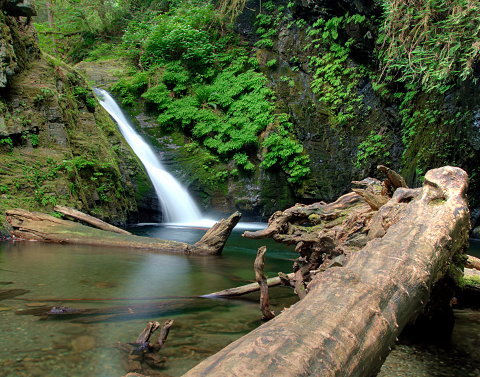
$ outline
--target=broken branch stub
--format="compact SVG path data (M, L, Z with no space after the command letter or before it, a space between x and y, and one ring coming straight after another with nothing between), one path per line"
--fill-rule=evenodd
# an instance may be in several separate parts
M371 376L377 373L399 334L407 323L414 321L429 300L432 288L447 272L452 258L457 253L463 253L468 239L469 215L466 198L468 176L462 169L451 167L444 167L427 172L422 190L417 198L407 203L395 203L402 208L403 215L397 222L388 227L383 237L373 239L358 251L348 253L343 267L331 268L315 275L309 286L309 292L306 297L275 318L234 342L186 373L183 377L216 376L231 376L294 377L306 375L331 376Z

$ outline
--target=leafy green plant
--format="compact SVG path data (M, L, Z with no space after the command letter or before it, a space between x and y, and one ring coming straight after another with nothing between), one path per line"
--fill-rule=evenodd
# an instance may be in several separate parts
M366 163L370 159L383 159L391 154L386 150L387 143L386 145L384 136L380 133L376 133L375 131L371 131L371 132L367 137L358 147L358 151L356 156L355 167L360 170Z
M289 176L288 181L292 183L298 183L310 174L310 168L308 167L309 157L303 153L304 151L302 146L291 134L293 124L289 123L287 114L282 114L277 117L276 127L272 129L262 143L262 147L267 148L267 151L264 156L264 160L260 165L267 169L279 164Z
M267 60L266 66L269 67L273 67L276 63L276 59L272 59L268 61Z
M464 80L473 74L473 62L480 57L480 31L477 26L480 22L480 3L461 0L421 0L414 2L406 2L391 0L382 0L381 4L384 10L385 19L378 40L380 47L379 53L383 66L383 71L394 76L400 71L402 81L420 84L427 92L436 89L444 93L448 88L448 84L458 79Z
M9 147L13 147L13 139L12 141L11 137L8 137L0 139L0 144L5 144L11 146Z
M39 136L37 134L31 133L30 135L29 133L30 140L33 147L36 147L39 143Z
M332 124L344 126L355 118L355 109L362 107L362 96L357 93L357 86L363 74L362 66L351 65L348 60L353 42L352 37L344 41L340 38L339 29L345 29L351 22L360 24L365 21L365 16L355 15L351 16L333 17L329 19L319 18L308 31L308 36L313 40L304 48L310 50L327 49L318 54L310 56L310 65L315 71L311 86L313 92L319 95L319 100L327 107L329 112L333 115Z

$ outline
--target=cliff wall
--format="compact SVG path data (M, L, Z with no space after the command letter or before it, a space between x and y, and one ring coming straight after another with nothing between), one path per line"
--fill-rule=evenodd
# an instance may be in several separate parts
M17 207L42 212L52 212L55 204L71 206L112 223L123 224L128 222L159 220L158 203L152 186L143 168L121 136L110 117L97 102L90 87L82 76L72 68L50 56L41 54L31 18L35 13L34 4L28 1L2 1L0 19L1 34L0 41L0 107L0 230L4 224L3 218L5 209Z

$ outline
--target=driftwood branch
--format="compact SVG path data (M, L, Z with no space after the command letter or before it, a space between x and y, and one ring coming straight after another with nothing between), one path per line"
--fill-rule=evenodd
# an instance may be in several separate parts
M159 328L160 328L160 324L158 322L154 321L149 321L146 328L140 333L136 341L137 345L142 345L147 342L148 342L152 334Z
M335 255L346 255L343 265L315 274L308 284L308 295L282 314L226 347L191 370L183 377L214 376L237 376L288 377L308 375L327 376L371 376L376 374L405 325L414 321L421 313L431 297L432 288L438 283L440 287L454 255L465 252L470 225L466 196L468 177L462 169L451 167L445 167L427 172L421 192L409 191L413 200L403 200L406 188L398 187L392 199L374 213L367 204L367 210L353 211L345 215L341 224L328 228L328 222L324 220L309 232L326 235L323 244L315 243L297 248L306 262L321 262L318 271ZM309 217L301 212L312 206L294 207L284 215L290 219L284 222L278 213L272 220L268 230L255 234L261 237L269 234L272 239L283 241L281 235L289 235L288 243L297 232L297 239L302 238L302 232L294 223L298 218L291 213ZM373 221L384 226L384 234L367 241L370 225ZM318 204L318 208L325 208L324 204ZM317 254L326 254L321 259Z
M57 204L54 208L55 211L79 220L84 222L96 228L103 230L121 234L131 235L131 233L107 223L94 217L81 212L72 208L58 205Z
M207 298L217 298L215 297L221 298L236 297L251 293L256 292L260 290L258 283L249 284L234 288L232 288L200 296ZM281 277L276 277L265 280L268 286L269 287L277 286L282 284L282 280ZM285 278L283 279L291 281L295 275L292 273L286 275L284 274Z
M130 373L143 373L149 376L167 377L168 375L153 369L162 366L166 362L166 358L158 355L158 353L166 341L170 328L173 324L173 319L168 319L161 328L158 340L153 344L148 342L151 336L161 325L155 321L149 321L146 328L140 334L135 343L120 343L112 344L111 347L116 348L123 352L124 356L121 360L124 368Z
M265 260L265 254L267 250L265 246L263 246L258 249L256 258L254 264L254 268L256 280L260 288L261 295L260 298L260 308L263 315L262 319L269 320L275 317L275 314L270 310L269 305L268 287L267 280L263 272Z
M78 244L96 246L129 247L161 252L181 252L195 254L217 254L221 253L231 231L238 222L241 216L239 212L234 213L227 219L215 224L194 246L185 243L131 235L113 233L91 228L75 222L59 219L43 213L31 212L20 209L6 210L6 219L13 228L12 234L22 239L67 244Z

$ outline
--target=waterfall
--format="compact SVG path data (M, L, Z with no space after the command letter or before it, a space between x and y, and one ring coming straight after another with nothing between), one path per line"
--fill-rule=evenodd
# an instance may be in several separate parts
M112 97L104 90L96 88L95 92L101 105L102 105L117 123L122 134L143 164L154 186L160 201L163 212L164 222L173 223L193 223L201 220L201 214L195 203L186 190L172 175L165 171L158 158L155 154L152 149L134 130L118 105Z

